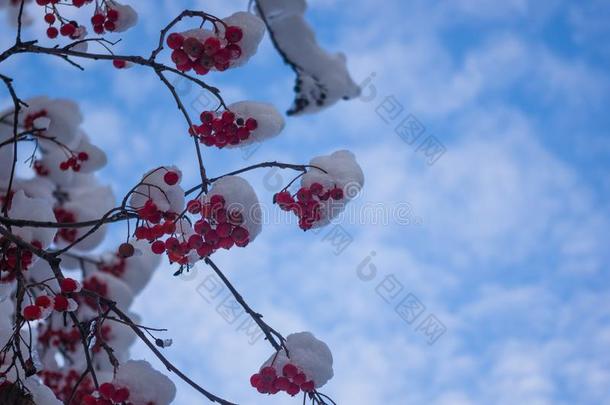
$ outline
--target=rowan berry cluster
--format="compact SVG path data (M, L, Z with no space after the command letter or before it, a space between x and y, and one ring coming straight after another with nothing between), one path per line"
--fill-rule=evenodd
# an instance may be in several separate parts
M58 223L72 223L76 222L76 218L73 212L71 212L61 207L57 207L53 210ZM73 228L60 228L55 236L55 242L62 240L71 243L75 241L77 236L77 229Z
M330 199L337 201L343 200L344 196L343 190L336 186L331 189L326 189L319 183L314 183L307 187L301 187L294 196L290 192L285 190L275 194L274 201L282 210L293 212L299 219L299 227L304 230L311 229L315 222L320 221L322 214L322 202L327 201Z
M82 379L81 372L71 369L66 372L62 372L53 370L43 370L38 374L42 379L45 385L49 387L57 396L58 398L67 403L72 398L74 404L83 404L83 398L89 394L95 391L94 383L91 377L89 375ZM79 335L79 344L80 342L80 333Z
M87 35L87 31L86 27L74 20L67 19L61 15L60 10L58 6L73 6L77 8L93 3L93 0L36 0L37 4L45 8L44 20L49 26L46 32L48 38L55 39L60 35L74 40L83 38ZM122 5L112 0L101 0L100 2L96 1L95 11L90 20L94 32L99 35L109 32L119 32L124 30L136 23L137 16L131 7Z
M27 250L19 250L16 245L13 244L5 238L1 237L0 240L0 244L3 248L0 258L0 271L5 271L9 274L0 277L0 281L7 282L14 280L16 275L15 272L19 266L23 271L27 271L33 262L34 256L32 252ZM34 240L31 244L40 249L43 246L39 242Z
M73 299L69 298L70 294L76 293L80 291L82 287L78 282L70 278L66 278L60 283L61 293L51 297L47 295L41 295L35 298L34 304L23 307L22 317L27 321L34 321L48 317L51 313L53 311L61 312L72 311L76 309L76 303Z
M249 139L252 132L258 128L258 124L257 120L251 117L246 119L239 117L232 111L225 111L221 114L211 111L205 111L200 115L201 125L195 127L195 135L199 137L199 141L207 146L214 146L222 148L228 145L236 145Z
M242 53L242 49L239 44L244 35L242 29L236 26L227 26L224 30L224 36L210 36L202 40L194 36L190 36L177 33L171 33L166 40L168 47L172 49L171 59L175 64L177 69L184 72L192 70L199 75L204 75L213 69L220 71L226 70L231 66L231 62L241 57Z
M130 392L128 388L124 387L118 387L111 383L104 383L99 386L98 396L90 395L83 396L82 403L84 405L101 405L124 404L129 403Z
M260 372L252 375L250 379L251 385L261 393L274 394L283 391L292 396L296 395L300 392L311 392L315 389L315 385L313 381L307 378L304 372L299 369L295 364L287 363L282 370L282 375L278 376L276 369L271 366L263 367Z

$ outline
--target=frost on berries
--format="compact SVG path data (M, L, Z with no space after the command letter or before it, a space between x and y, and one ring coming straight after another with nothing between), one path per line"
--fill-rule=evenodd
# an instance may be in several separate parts
M306 8L306 2L301 0L280 1L276 0L259 0L257 3L261 8L275 37L278 46L290 62L296 67L297 75L295 90L295 98L292 108L288 111L288 115L316 112L333 104L342 99L349 99L357 97L360 93L360 88L352 79L347 69L345 55L341 53L331 54L321 48L317 42L313 30L305 20L304 15Z
M301 179L301 186L294 195L285 189L274 196L274 201L282 210L293 212L299 219L299 227L304 230L327 225L344 210L347 203L358 195L364 183L364 175L353 154L345 149L326 156L314 157L310 162L311 167Z
M258 372L252 375L250 381L251 385L263 394L276 394L283 391L289 395L294 396L301 392L310 392L323 386L333 377L333 360L331 351L325 343L317 339L309 332L300 332L287 336L285 344L288 349L289 357L283 348L270 356L268 360L262 365Z

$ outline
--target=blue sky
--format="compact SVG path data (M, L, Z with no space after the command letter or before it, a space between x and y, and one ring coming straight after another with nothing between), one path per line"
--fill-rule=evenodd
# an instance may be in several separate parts
M608 304L610 169L609 107L610 91L610 6L603 0L580 1L490 0L420 1L310 0L309 18L325 48L345 52L357 83L373 75L374 99L343 102L317 115L288 119L285 131L246 159L241 151L205 151L206 166L212 176L260 161L307 162L311 157L344 148L355 152L366 174L365 190L352 206L352 213L377 204L394 217L386 224L346 219L340 226L354 241L339 255L328 235L333 225L317 234L300 232L294 224L270 224L249 248L217 255L217 261L250 303L284 334L308 329L329 344L335 356L335 377L324 390L341 404L610 404L610 308ZM85 63L86 73L80 73L58 59L22 57L4 65L1 72L15 75L19 93L25 97L43 94L73 98L82 105L87 133L109 153L110 163L101 175L121 196L150 168L175 163L187 173L187 184L195 184L196 160L181 118L168 92L151 72L137 68L120 72L103 63ZM277 396L264 399L248 386L248 378L272 351L262 340L250 346L247 336L225 321L197 290L210 272L202 266L188 279L174 279L170 267L163 265L133 306L145 324L168 328L174 344L166 353L177 365L215 393L244 404L297 404L299 400ZM284 111L291 103L293 75L281 62L266 37L258 55L244 68L208 77L229 102L251 99L271 102ZM244 1L137 1L132 1L142 20L117 46L121 52L149 54L159 28L187 5L224 15L247 6ZM447 149L438 161L429 166L423 153L401 139L393 129L411 113ZM289 182L291 173L260 171L247 176L263 200L270 201L278 179ZM411 325L395 313L396 304L411 293L426 309ZM432 346L418 325L431 314L447 329ZM387 124L378 113L388 98L404 110ZM180 382L176 404L201 403L196 393ZM403 290L388 304L379 294L390 279ZM372 281L363 281L357 271L367 257L378 272ZM184 91L185 100L195 105L206 99L197 91ZM5 48L13 36L1 27L0 45ZM151 357L143 346L134 347L134 357ZM115 227L112 232L118 239L124 230ZM404 207L412 209L405 222Z

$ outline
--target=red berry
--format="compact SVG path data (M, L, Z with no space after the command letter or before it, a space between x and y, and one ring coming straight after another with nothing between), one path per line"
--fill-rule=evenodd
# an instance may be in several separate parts
M310 188L311 193L315 195L321 195L319 194L323 193L323 188L322 184L315 182L316 183L312 183L309 188Z
M51 39L53 39L57 37L59 33L59 31L54 27L49 27L46 32L48 37Z
M183 50L186 54L195 59L199 58L203 54L204 50L204 45L197 39L193 37L189 37L185 39L182 45Z
M239 247L242 244L247 242L249 238L249 232L244 228L240 226L236 226L231 233L231 237Z
M218 246L220 248L227 249L227 250L233 247L234 243L233 239L229 237L224 237L219 239Z
M105 21L105 16L102 14L96 13L91 19L91 21L92 25L97 26L97 25L102 26Z
M256 130L258 127L258 123L256 119L252 118L248 118L245 124L246 128L252 131Z
M300 391L300 390L299 386L293 383L291 383L286 391L289 395L293 396L297 395Z
M221 45L220 41L218 38L214 37L209 37L204 41L203 45L205 54L209 56L213 55L220 49Z
M205 231L204 237L206 242L214 246L219 239L218 233L215 230L211 229L206 232Z
M256 388L259 387L262 381L262 378L260 374L256 373L250 377L250 382L252 386L252 387Z
M30 306L26 306L23 310L23 316L26 321L31 321L39 319L42 315L42 312L40 307L36 305L28 305Z
M187 209L190 213L195 214L199 213L201 210L201 202L198 200L190 200L187 204Z
M210 255L213 251L213 247L211 244L205 243L201 246L201 247L197 249L197 254L201 257L205 257Z
M344 195L343 191L341 188L335 187L330 192L330 197L335 200L338 200L343 199Z
M210 225L207 221L203 220L197 220L199 221L195 222L194 227L195 232L201 235L204 234L211 229Z
M149 233L149 232L148 228L144 227L137 227L135 231L135 237L138 239L148 239Z
M111 399L113 395L115 392L115 388L113 384L109 383L104 383L99 386L99 392L101 396L102 397L106 399Z
M107 14L107 19L113 22L115 22L117 21L119 17L119 13L118 10L114 9L108 9Z
M44 16L44 20L49 24L53 24L56 20L56 19L55 15L51 13L48 13Z
M221 118L223 122L223 123L227 124L232 123L235 119L235 115L233 112L229 111L224 111Z
M65 279L61 281L60 285L62 293L71 293L75 292L78 288L78 286L79 286L77 281L71 278L65 278Z
M278 389L280 391L284 391L288 389L291 383L290 382L286 377L280 377L276 379L274 383L274 387Z
M287 377L292 378L298 374L298 368L294 365L290 363L287 363L283 368L283 375Z
M218 209L224 207L225 204L225 200L223 196L221 195L213 195L210 199L210 204L216 209Z
M238 59L240 58L242 54L242 50L240 46L236 44L232 43L233 44L229 44L226 48L229 52L230 58L233 59Z
M219 236L225 238L223 237L228 237L231 233L233 227L230 223L226 222L224 222L217 225L216 230Z
M313 381L308 381L300 385L301 390L305 392L310 392L314 391L315 387L315 385Z
M181 48L183 44L185 39L184 38L181 34L177 33L172 33L167 37L167 41L166 41L169 48L173 49L177 49Z
M236 26L228 26L226 30L225 35L225 39L230 42L232 43L239 42L243 37L243 32L241 28Z
M264 377L276 377L277 373L274 367L269 366L265 366L267 367L263 367L260 371L260 374Z
M113 66L118 69L122 69L126 67L127 66L127 62L123 60L116 59L114 60L113 61Z
M69 36L73 35L76 29L76 26L71 23L69 23L61 26L60 31L61 35L64 36Z
M191 249L196 250L202 246L204 242L203 243L203 239L199 234L195 234L190 236L188 240L188 244Z
M112 398L113 402L118 403L122 403L128 400L130 393L128 389L126 388L121 388L117 390L116 390L112 396Z
M295 377L294 375L293 381L295 384L300 385L306 382L307 380L307 379L304 373L300 372L302 373L298 373Z
M312 195L310 191L310 190L304 187L303 186L297 193L297 199L302 202L306 202L312 199Z
M133 245L129 243L122 243L119 247L118 252L120 257L124 258L128 258L133 256L135 252L135 249Z
M179 182L179 176L176 172L170 171L168 171L164 176L164 180L166 184L172 186Z
M151 249L154 254L161 254L166 251L165 250L166 247L164 242L159 240L154 242L153 242L151 246Z
M51 300L48 296L44 295L45 296L40 296L36 298L35 303L36 305L40 307L45 308L49 307L51 304Z
M59 312L63 312L67 310L69 305L68 299L62 295L56 295L54 299L54 309Z
M203 124L204 123L208 123L213 121L214 119L214 113L213 113L209 111L205 111L201 113L200 118Z
M108 20L104 23L103 27L108 31L114 31L116 28L115 23L109 20Z
M83 161L87 161L89 159L89 155L85 152L80 152L78 155L78 160Z

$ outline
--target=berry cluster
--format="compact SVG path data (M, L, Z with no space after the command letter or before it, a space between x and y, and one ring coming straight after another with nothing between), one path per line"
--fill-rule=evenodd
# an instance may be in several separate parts
M227 145L236 145L248 139L253 131L258 128L258 123L256 119L252 118L245 119L238 117L232 111L224 111L221 115L212 111L204 111L200 116L202 124L195 127L191 134L197 136L200 142L208 146L215 146L219 148L223 148Z
M102 34L106 31L111 32L116 29L116 23L118 20L120 15L117 9L107 7L105 11L98 9L91 19L93 29L96 34Z
M69 243L73 243L76 239L78 231L76 228L60 228L55 236L55 242L58 242L59 240L63 240ZM54 208L54 213L58 223L72 223L76 222L76 217L73 212L67 210L61 207Z
M81 162L85 162L89 159L89 155L85 152L80 152L77 154L75 154L66 160L60 163L59 170L66 171L71 169L75 172L79 172L81 168Z
M57 371L43 370L38 374L42 379L45 385L49 387L57 397L59 399L67 403L72 399L72 403L77 404L83 404L83 398L95 391L94 383L91 377L89 375L82 379L81 372L72 369L65 373ZM80 342L80 333L79 335L79 344Z
M34 256L31 251L18 249L18 248L5 238L0 238L0 247L2 247L2 251L0 254L0 272L5 271L10 274L0 277L0 281L6 282L11 281L16 277L15 271L18 264L23 271L25 271L32 265ZM39 249L43 247L37 240L30 243Z
M106 298L108 297L108 286L105 282L101 281L96 277L92 276L83 281L83 288L94 293L94 295L90 295L86 295L84 298L84 302L90 307L96 309L100 306L104 308L106 304L100 304L94 296L95 295Z
M172 60L176 65L177 69L185 72L193 70L200 75L206 75L212 68L221 71L227 70L231 65L231 61L241 58L242 50L238 43L243 39L243 33L242 29L236 26L229 26L225 28L224 38L213 36L207 38L203 41L191 36L185 36L179 33L173 33L168 36L167 41L167 46L173 50L171 56Z
M282 376L278 376L275 368L270 366L264 367L259 372L252 375L250 379L251 385L261 393L272 394L276 394L282 390L292 396L296 395L300 392L311 392L315 390L315 385L313 381L308 379L306 375L298 367L288 362L282 369Z
M344 193L342 189L338 187L330 189L326 189L319 183L314 183L309 187L301 187L294 196L289 192L285 190L274 195L274 203L278 204L281 209L285 211L292 211L299 219L299 227L304 230L311 229L314 223L321 219L322 211L322 202L330 199L338 201L344 199Z
M98 264L97 269L102 272L110 274L118 278L122 278L122 277L125 272L127 263L126 262L125 257L121 254L117 252L115 256L112 260L107 260L102 262Z
M86 31L85 27L79 25L77 21L72 20L68 20L61 16L56 6L61 0L36 0L37 4L45 7L45 11L44 20L49 26L46 33L48 37L52 39L57 38L60 34L65 37L75 40L80 38ZM104 7L96 7L95 13L91 18L91 22L94 32L100 35L106 32L114 32L117 28L117 22L120 17L120 11L110 6L106 3ZM71 5L79 8L85 5L93 2L93 0L70 0ZM59 29L53 25L59 21Z
M80 331L75 326L70 330L59 329L55 330L49 328L40 333L38 337L38 342L46 347L59 347L68 352L74 352L80 347L81 343Z
M61 292L62 294L55 295L53 298L46 295L38 296L35 300L34 304L24 307L22 314L25 320L32 321L44 318L52 311L63 312L74 310L75 302L69 299L66 295L79 292L82 287L76 280L69 278L65 278L60 284Z
M101 405L126 404L130 396L130 392L128 388L124 387L118 387L111 383L104 383L99 386L98 395L97 397L92 395L86 395L82 400L82 405Z
M242 225L244 219L238 211L226 211L224 198L220 195L213 195L208 203L203 204L197 200L188 201L187 208L191 214L200 214L201 218L194 223L194 233L187 239L183 237L181 242L177 237L171 236L164 241L158 239L152 243L151 250L156 254L167 254L171 262L177 262L181 264L188 264L188 256L193 250L201 257L207 257L220 248L229 249L234 246L245 247L249 242L249 233Z

